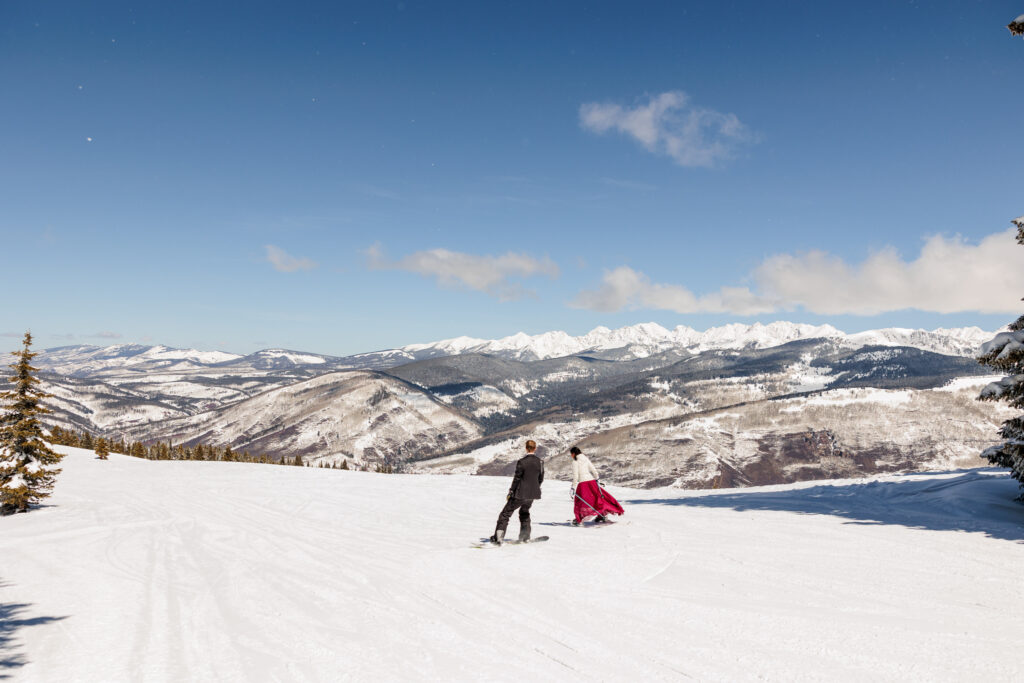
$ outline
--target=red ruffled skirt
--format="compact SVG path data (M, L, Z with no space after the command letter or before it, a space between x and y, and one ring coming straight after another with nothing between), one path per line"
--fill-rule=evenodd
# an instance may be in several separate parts
M581 522L584 518L599 515L620 515L624 514L624 509L612 495L600 487L596 480L582 482L577 486L574 498L574 512L576 521Z

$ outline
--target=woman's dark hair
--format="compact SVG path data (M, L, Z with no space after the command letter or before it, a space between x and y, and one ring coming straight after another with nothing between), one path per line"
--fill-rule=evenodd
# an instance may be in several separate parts
M580 448L576 446L573 446L570 450L570 452L571 456L575 459L577 455L581 454L582 452Z

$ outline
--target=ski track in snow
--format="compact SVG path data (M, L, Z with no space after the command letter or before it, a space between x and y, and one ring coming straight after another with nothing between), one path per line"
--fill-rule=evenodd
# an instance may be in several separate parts
M1011 502L1017 487L1005 474L981 470L718 491L612 489L628 511L620 522L600 530L560 526L572 513L563 482L545 482L545 498L534 505L534 534L551 536L547 543L479 552L468 544L492 531L509 478L378 474L228 463L143 461L115 455L103 463L84 450L60 448L70 454L47 507L0 520L0 604L25 604L8 642L0 641L0 674L24 681L504 680L1021 680L1017 641L1024 618L1024 597L1007 574L1024 563L1024 507Z

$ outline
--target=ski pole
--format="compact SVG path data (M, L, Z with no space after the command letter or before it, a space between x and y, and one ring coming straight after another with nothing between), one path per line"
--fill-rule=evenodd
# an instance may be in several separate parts
M601 516L602 514L595 508L584 499L580 497L578 493L575 493L575 488L574 490L574 494L576 498L578 498L599 515L597 516Z

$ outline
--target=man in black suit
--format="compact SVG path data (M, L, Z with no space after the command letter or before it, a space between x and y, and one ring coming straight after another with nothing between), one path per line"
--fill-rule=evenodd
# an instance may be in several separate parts
M520 531L519 540L523 542L530 540L531 530L530 509L534 500L541 498L541 486L544 476L544 463L535 453L537 444L532 440L528 440L525 445L527 454L517 461L515 473L507 498L507 502L499 516L495 533L490 540L499 545L503 542L509 522L514 511L519 508Z

